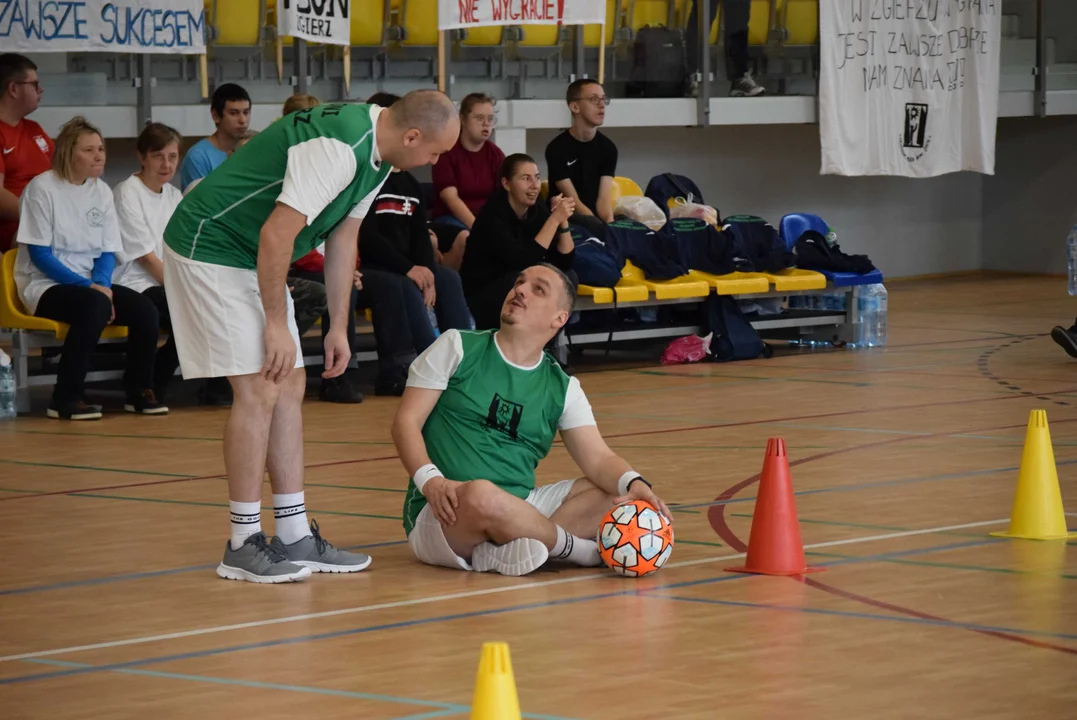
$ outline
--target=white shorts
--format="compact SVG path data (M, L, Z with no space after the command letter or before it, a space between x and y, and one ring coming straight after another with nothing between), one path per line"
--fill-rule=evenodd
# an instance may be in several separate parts
M417 516L414 527L408 537L409 544L416 558L426 564L470 571L473 569L469 562L459 556L453 551L444 535L443 529L428 503ZM548 518L560 507L576 482L574 478L532 489L525 500Z
M167 302L182 375L186 379L205 377L227 377L254 374L261 370L265 359L264 340L265 319L256 271L206 263L183 258L165 245L164 271ZM285 284L281 290L286 295L288 325L296 345L296 368L303 367L303 357L290 294Z

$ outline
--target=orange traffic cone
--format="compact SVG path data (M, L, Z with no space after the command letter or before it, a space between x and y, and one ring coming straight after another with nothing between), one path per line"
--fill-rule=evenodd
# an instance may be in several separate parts
M769 438L751 528L745 566L725 568L729 571L784 576L798 575L823 570L807 566L800 533L784 439L779 438Z

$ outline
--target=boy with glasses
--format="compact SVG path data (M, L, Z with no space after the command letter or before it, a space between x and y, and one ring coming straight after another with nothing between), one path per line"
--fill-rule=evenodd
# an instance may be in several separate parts
M573 118L571 126L548 143L545 153L550 184L549 197L559 194L575 200L575 213L570 219L570 223L580 226L599 239L605 239L605 224L613 221L612 184L616 171L618 152L614 143L597 129L604 123L605 110L610 101L601 85L592 79L579 79L569 85L565 99Z

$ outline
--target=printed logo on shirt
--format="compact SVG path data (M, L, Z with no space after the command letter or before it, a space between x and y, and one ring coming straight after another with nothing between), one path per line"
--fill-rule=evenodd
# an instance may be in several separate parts
M47 154L49 150L48 141L43 137L39 135L34 137L35 141L42 152Z
M9 154L15 150L14 146L11 148L4 148L3 150L3 154L5 155Z
M411 217L419 203L419 199L415 197L391 194L384 194L377 197L374 210L375 214L392 214Z
M571 161L566 162L566 166L571 166L577 162L578 160L578 158Z
M523 409L522 405L506 399L495 393L488 410L488 415L486 419L486 426L491 429L503 433L515 441L518 437L518 428L521 420Z
M931 136L927 134L927 125L929 110L929 105L920 103L906 103L904 111L904 127L901 148L903 154L910 163L921 159L926 153L930 146Z
M96 227L98 228L103 227L103 223L105 215L105 212L97 208L93 208L86 212L86 217L88 224L92 227Z

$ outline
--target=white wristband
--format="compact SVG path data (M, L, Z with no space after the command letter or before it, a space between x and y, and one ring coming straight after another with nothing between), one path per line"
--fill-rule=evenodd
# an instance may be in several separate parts
M634 479L642 477L639 473L633 470L629 470L621 476L618 482L618 495L623 495L627 494L629 485Z
M443 477L442 473L433 463L422 466L418 469L413 477L413 481L420 492L421 493L425 484L431 479L435 477Z

